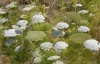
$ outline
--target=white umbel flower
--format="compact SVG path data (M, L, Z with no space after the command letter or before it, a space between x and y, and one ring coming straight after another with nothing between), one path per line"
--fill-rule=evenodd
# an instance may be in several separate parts
M22 26L18 29L20 30L21 30L21 31L26 29L28 27L26 26Z
M41 14L36 14L38 15L34 15L32 18L32 23L40 23L45 22L44 19L45 21L45 17Z
M58 29L54 27L52 27L52 29L57 31Z
M26 17L26 15L21 15L20 18L22 18Z
M56 56L51 56L46 59L48 60L56 60L60 58L60 56L54 55Z
M91 13L90 12L89 17L92 17L96 15L92 13Z
M20 26L20 27L16 25L12 25L12 29L15 29L20 31L23 32L23 30L24 30L28 27L26 26Z
M54 47L54 49L58 52L62 52L62 50L66 49L68 46L68 44L64 42L60 41L61 42L57 42Z
M2 7L1 9L0 7L0 11L3 11Z
M6 14L6 12L2 10L0 10L0 14L3 15L1 14Z
M0 23L4 23L8 21L8 19L6 18L2 18L1 20L0 18Z
M90 30L91 29L86 26L79 26L78 31L81 32L89 32Z
M14 51L17 52L19 50L20 46L17 46Z
M96 5L91 5L91 7L94 7Z
M23 11L28 11L32 10L35 6L29 5L28 5L21 10Z
M82 7L84 5L80 4L76 4L73 6L78 7Z
M100 47L100 41L99 43L99 49Z
M35 50L37 51L32 52L32 57L42 57L40 53L40 51Z
M28 22L29 21L24 20L20 20L15 24L21 26L26 26Z
M88 49L90 49L92 51L98 51L99 49L99 42L98 41L93 39L88 39L90 40L86 40L84 43L84 46Z
M67 29L69 26L70 25L64 22L60 22L56 24L55 28L60 29L65 29L63 28Z
M62 30L62 35L60 36L64 36L65 34L64 30L63 32Z
M88 10L81 10L79 11L78 12L78 13L83 14L85 14L89 12Z
M17 33L16 35L16 31L15 33L16 29L8 29L10 30L5 30L4 33L4 37L14 37L18 35Z
M41 44L40 47L41 49L45 51L49 51L53 46L53 44L49 42L45 42Z
M14 51L17 52L19 52L23 50L24 48L24 46L22 45L20 45L16 47Z
M65 64L61 61L57 60L58 61L51 63L54 64Z
M16 25L12 25L12 28L15 29L19 29L19 26Z
M27 26L20 26L20 27L16 25L12 25L12 28L18 30L22 31L26 29Z
M5 7L7 8L13 8L17 7L17 2L11 2L10 4Z
M42 59L41 57L36 57L33 62L37 64L41 63Z

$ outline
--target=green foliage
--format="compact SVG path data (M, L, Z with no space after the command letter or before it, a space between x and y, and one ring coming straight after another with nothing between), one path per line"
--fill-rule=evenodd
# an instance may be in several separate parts
M65 55L66 55L66 56L63 57L66 57L67 55L67 57L68 59L68 64L91 64L96 57L95 56L90 50L84 49L84 45L83 47L82 43L71 42L70 41L69 46L73 46L72 47L68 47L67 52Z
M27 34L27 36L25 36L25 40L26 39L29 41L37 41L42 40L46 37L46 33L45 33L42 31L28 31Z
M89 21L85 20L82 20L78 21L79 25L87 25L85 26L89 25Z
M29 59L31 56L29 51L29 44L27 42L24 41L24 43L21 46L23 45L24 46L26 47L23 50L20 49L19 51L21 52L15 52L14 49L18 46L18 44L21 44L22 42L20 43L20 40L18 42L16 42L15 43L13 42L13 44L11 46L7 46L5 45L5 42L2 43L2 50L3 50L3 54L5 54L6 55L9 56L10 60L9 62L10 62L10 64L14 63L13 64L16 64L17 63L17 64L23 63L23 62L27 61L27 59ZM4 40L5 41L5 40ZM9 64L9 63L8 63Z
M29 59L31 56L29 48L30 48L29 44L25 41L25 43L23 45L24 46L24 49L21 51L20 52L14 52L14 50L12 52L14 52L10 57L11 58L11 63L14 63L15 64L18 63L19 64L23 63L27 61L27 59ZM11 51L10 52L11 52Z
M80 3L81 1L84 6L84 8L88 8L89 6L90 5L95 4L97 0L80 0Z
M88 34L84 33L75 33L71 35L70 34L69 40L72 41L76 42L77 43L83 43L84 41L92 38L93 37Z
M70 22L75 22L76 23L80 20L82 20L81 16L77 13L75 12L67 12L66 15L67 18L71 20Z
M33 27L34 30L43 31L47 31L51 29L51 25L48 23L42 23L40 24L34 24Z

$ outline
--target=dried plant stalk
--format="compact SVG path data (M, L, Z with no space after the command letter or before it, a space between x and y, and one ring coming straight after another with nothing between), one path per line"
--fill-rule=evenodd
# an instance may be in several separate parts
M4 3L5 4L9 4L11 2L15 1L21 4L31 3L33 1L31 0L0 0L0 2Z
M93 37L94 38L98 40L99 42L100 40L100 26L99 19L100 21L99 17L95 16L97 17L94 17L94 21L92 21L91 33Z

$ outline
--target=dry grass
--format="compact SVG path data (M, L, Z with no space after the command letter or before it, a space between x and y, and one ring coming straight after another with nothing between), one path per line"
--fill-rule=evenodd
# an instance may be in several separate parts
M31 0L0 0L1 3L8 4L13 1L16 1L20 3L20 4L31 3L33 1Z
M100 41L100 24L99 19L100 21L99 17L96 16L94 19L94 21L92 21L91 33L93 36L93 38L98 39L96 40Z

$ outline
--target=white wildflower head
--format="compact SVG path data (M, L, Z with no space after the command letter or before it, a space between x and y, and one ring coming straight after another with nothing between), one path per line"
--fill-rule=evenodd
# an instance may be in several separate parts
M81 32L89 32L90 30L91 29L86 26L79 26L78 31Z
M3 11L2 7L1 9L0 7L0 11Z
M15 24L21 26L26 26L28 22L29 21L24 20L20 20Z
M60 36L64 36L65 34L64 30L63 32L62 30L62 35Z
M39 51L35 50L37 51L32 52L32 57L42 57Z
M41 14L37 14L33 16L32 19L32 23L40 23L45 22L44 19L45 21L45 17Z
M100 47L100 41L99 43L99 49Z
M73 6L78 7L82 7L84 5L80 4L76 4Z
M14 29L22 31L26 29L28 27L26 26L20 26L20 27L16 25L12 25L12 29Z
M62 61L58 60L52 63L53 64L64 64Z
M54 47L54 49L58 52L62 52L62 50L66 49L68 46L68 44L64 42L60 41L61 42L57 42Z
M26 15L21 15L20 18L22 18L26 17Z
M56 24L55 28L60 29L65 29L63 28L67 29L69 26L70 25L64 22L60 22Z
M52 29L57 31L58 29L54 27L52 27Z
M46 59L48 60L56 60L60 58L60 56L54 55L56 56L51 56Z
M20 45L16 47L14 51L17 52L19 52L23 50L24 48L24 46L22 45Z
M96 15L92 13L91 13L90 12L89 17L92 17Z
M85 14L89 12L88 10L81 10L79 11L78 12L78 13L83 14Z
M86 40L84 43L84 46L88 49L90 49L92 51L98 51L99 49L99 42L98 41L93 39L88 39L90 40Z
M33 59L35 60L33 62L37 64L41 63L42 59L41 57L37 57Z
M5 7L8 8L13 8L17 7L17 4L19 3L15 2L11 2L10 4Z
M21 10L24 11L28 11L32 10L35 6L31 5L27 5Z
M19 29L19 26L15 25L12 25L12 29Z
M8 19L6 18L1 18L0 21L0 23L4 23L8 21Z
M94 7L96 5L91 5L91 7Z
M20 47L21 46L17 46L14 51L17 52Z
M45 51L49 51L53 46L53 44L49 42L45 42L41 44L40 47L41 49Z
M26 26L22 26L18 29L22 31L26 29L28 27Z
M7 13L3 10L0 10L0 15L6 14Z
M17 30L15 29L8 29L10 30L5 30L4 33L4 37L14 37L18 35L15 31Z

